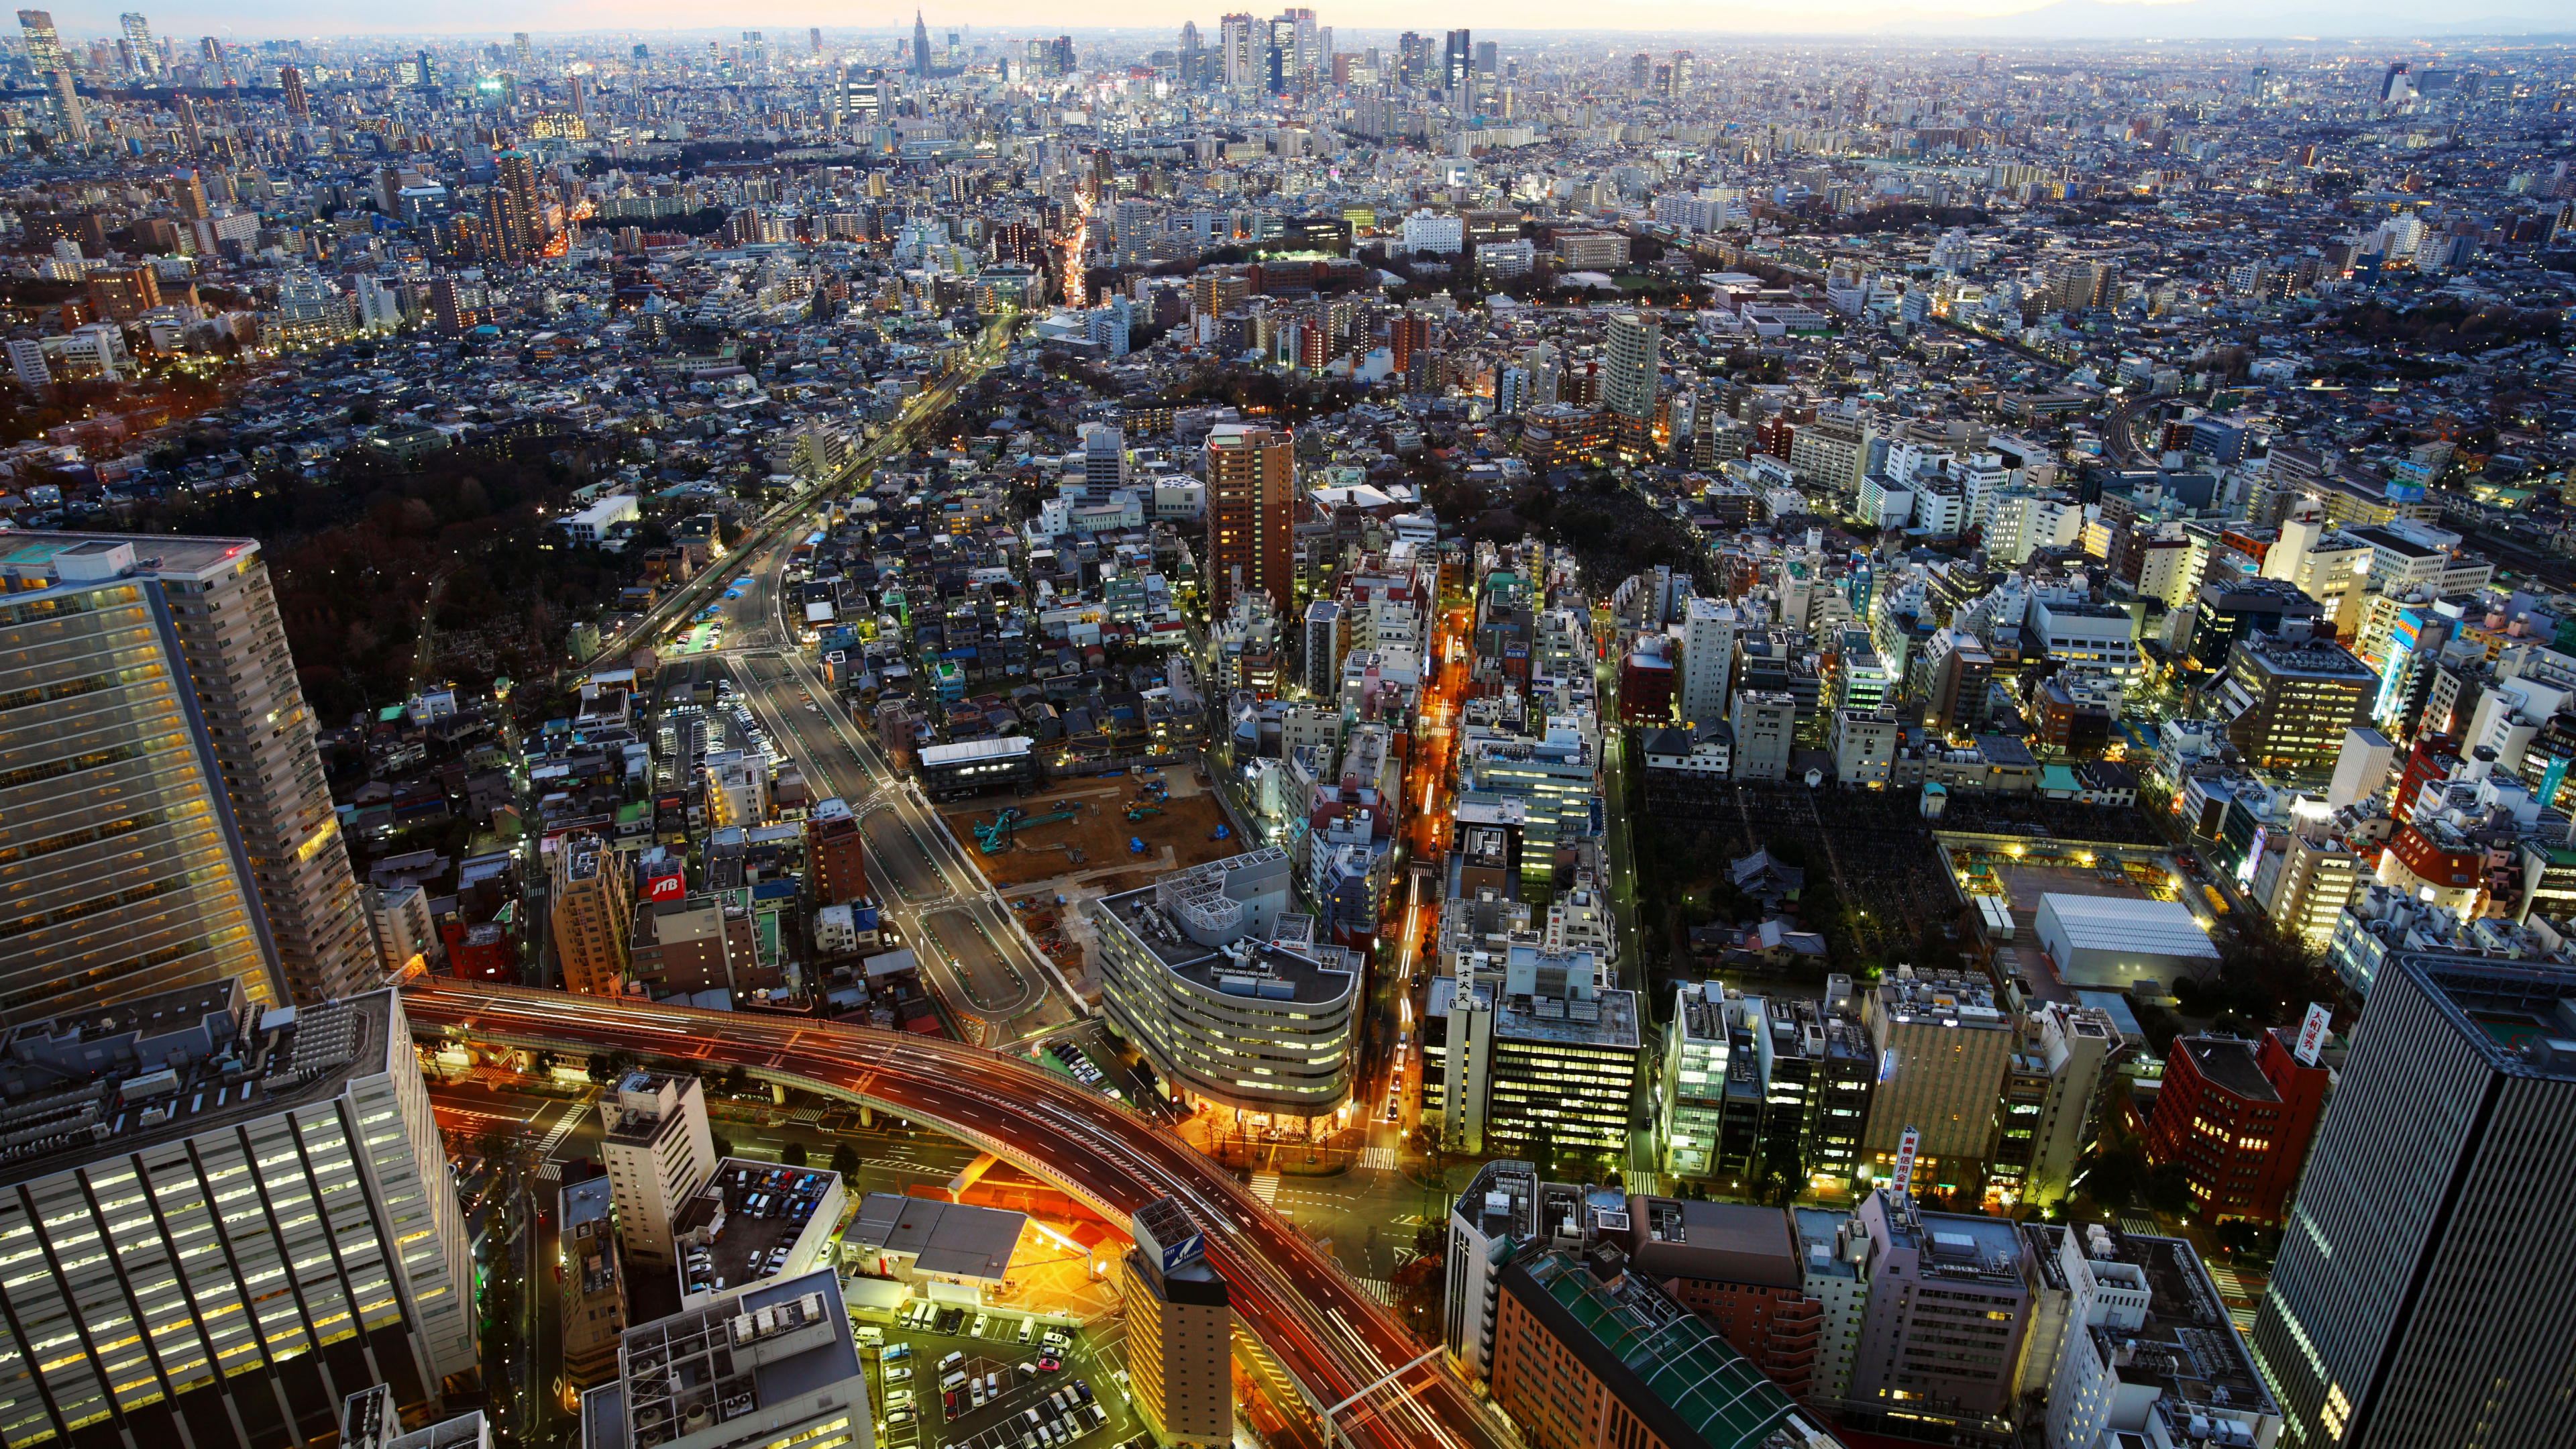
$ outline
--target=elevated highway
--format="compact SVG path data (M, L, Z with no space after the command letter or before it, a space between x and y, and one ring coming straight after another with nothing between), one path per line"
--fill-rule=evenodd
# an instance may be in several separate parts
M1237 1314L1319 1411L1351 1401L1332 1417L1336 1440L1363 1449L1515 1449L1516 1436L1489 1414L1435 1355L1429 1356L1323 1253L1214 1163L1106 1101L1024 1059L945 1040L853 1027L433 980L406 989L403 1002L416 1036L542 1050L625 1051L643 1060L740 1066L762 1079L859 1103L936 1127L1050 1181L1115 1223L1157 1196L1177 1199L1206 1234L1208 1260L1227 1280Z

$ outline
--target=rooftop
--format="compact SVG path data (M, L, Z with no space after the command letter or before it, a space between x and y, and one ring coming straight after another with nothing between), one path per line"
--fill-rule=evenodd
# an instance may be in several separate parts
M0 1184L20 1182L79 1165L99 1155L112 1140L120 1154L273 1115L286 1109L331 1100L354 1078L386 1071L394 1043L392 991L298 1007L261 1009L243 1001L237 980L163 991L92 1015L21 1025L0 1039Z
M1026 1224L1026 1214L882 1193L869 1193L862 1199L857 1216L845 1233L845 1241L888 1253L912 1256L916 1271L1000 1282Z
M2176 1404L2250 1415L2278 1415L2280 1411L2259 1376L2245 1344L2197 1253L2186 1240L2125 1232L2099 1223L2074 1244L2074 1255L2088 1263L2127 1265L2143 1276L2149 1304L2142 1323L2096 1324L2090 1330L2098 1339L2102 1357L2123 1384L2152 1386ZM2050 1286L2067 1289L2069 1228L2032 1223L2021 1228L2034 1250L2029 1256Z
M860 1361L835 1276L826 1270L751 1290L626 1331L620 1345L620 1379L584 1397L585 1443L651 1449L845 1382L863 1396Z
M2187 1052L2202 1077L2235 1096L2249 1101L2278 1102L2278 1093L2259 1068L2254 1043L2231 1037L2190 1037L2181 1039L2175 1044Z
M804 1236L814 1215L829 1210L837 1218L833 1195L840 1179L831 1171L784 1168L771 1163L729 1158L720 1161L705 1187L680 1205L671 1222L675 1241L685 1246L678 1271L683 1298L719 1290L719 1282L738 1290L771 1275L762 1266L777 1249L791 1247Z

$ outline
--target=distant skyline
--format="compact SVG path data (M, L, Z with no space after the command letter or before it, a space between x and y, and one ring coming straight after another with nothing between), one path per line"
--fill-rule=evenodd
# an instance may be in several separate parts
M2436 16L2417 6L2378 0L2328 7L2311 0L1823 0L1786 8L1734 9L1623 0L1583 7L1590 26L1568 26L1565 6L1528 0L1424 0L1341 11L1316 4L1319 22L1348 32L1478 28L1499 32L1741 35L1966 36L2057 41L2088 38L2229 39L2276 36L2295 39L2448 37L2482 33L2576 33L2576 15L2563 0L2474 0ZM729 10L721 24L710 24L706 7L669 0L541 0L530 5L468 0L436 6L437 25L424 27L422 10L356 11L322 0L253 0L237 6L52 8L56 23L70 37L109 36L125 8L141 9L159 34L190 38L211 34L257 39L419 35L480 38L524 30L543 36L662 31L728 35L748 28L801 39L808 27L891 36L908 31L913 12L889 7L857 23L844 7L775 5L769 0ZM1235 8L1273 14L1279 7L1125 0L1079 9L1081 24L1070 26L1065 8L1033 5L921 7L934 29L962 24L1007 33L1107 30L1174 33L1189 19L1211 34L1218 15Z

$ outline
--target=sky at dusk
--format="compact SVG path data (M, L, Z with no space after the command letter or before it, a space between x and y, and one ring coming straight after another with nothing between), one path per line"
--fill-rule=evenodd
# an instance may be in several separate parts
M1652 0L1606 0L1578 9L1584 24L1601 29L1664 33L1988 33L2009 37L2021 29L2062 37L2071 28L2178 39L2252 34L2405 36L2411 28L2439 23L2443 35L2491 20L2498 31L2576 30L2576 12L2563 0L2470 0L2431 16L2422 7L2371 0L2327 6L2312 0L2078 0L2072 5L2015 0L1806 0L1793 6L1719 5ZM765 0L721 8L684 0L545 0L523 5L499 0L451 0L433 5L351 6L326 0L247 0L240 4L163 9L145 2L140 7L160 34L182 37L216 34L246 39L372 34L505 35L514 30L561 34L685 31L712 37L760 27L775 40L820 24L833 36L909 33L911 9L781 5ZM1269 15L1279 7L1212 4L1197 8L1162 0L1111 0L1100 4L924 7L933 28L962 25L1019 35L1120 27L1165 36L1190 19L1212 33L1218 14L1238 8ZM1568 31L1569 8L1552 0L1422 0L1341 10L1317 4L1318 21L1345 33L1468 26L1493 31ZM51 12L66 35L107 35L122 5L90 9L57 5Z

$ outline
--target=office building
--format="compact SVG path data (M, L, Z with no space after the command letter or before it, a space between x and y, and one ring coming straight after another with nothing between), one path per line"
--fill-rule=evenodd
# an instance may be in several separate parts
M23 52L29 69L40 77L66 69L68 62L60 41L59 33L49 11L22 9L17 14L22 34Z
M0 655L10 659L9 696L0 706L0 884L19 923L0 944L0 1023L68 1016L178 987L240 980L251 1000L274 1003L285 996L253 883L253 864L220 782L224 766L199 720L185 671L171 657L169 599L155 582L134 572L131 545L92 541L61 548L44 535L14 535L0 567Z
M1486 1377L1491 1363L1502 1270L1518 1252L1535 1244L1572 1249L1584 1245L1592 1209L1582 1186L1541 1181L1532 1162L1494 1159L1481 1165L1465 1190L1452 1202L1449 1214L1443 1310L1443 1342L1454 1368L1471 1383Z
M435 926L429 911L427 890L419 885L406 885L385 889L366 887L362 895L377 950L378 965L389 983L416 969L426 969L430 957L439 951Z
M1679 686L1680 717L1685 726L1708 730L1727 720L1739 617L1732 606L1721 601L1694 597L1686 602L1680 655L1681 675Z
M1662 1144L1661 1171L1677 1177L1707 1177L1717 1169L1719 1138L1725 1122L1732 1042L1727 995L1719 984L1683 982L1676 987L1676 1003L1666 1030L1660 1085L1659 1137Z
M866 834L857 815L839 797L818 801L805 822L808 877L815 903L829 905L874 897L868 882Z
M617 1353L629 1318L630 1298L616 1239L611 1182L603 1175L562 1186L557 1195L557 1223L563 1272L559 1300L561 1360L564 1378L577 1390L586 1390L607 1382L617 1371Z
M2323 771L2333 767L2348 731L2369 724L2380 681L2352 652L2330 641L2255 636L2239 640L2232 648L2215 700L2229 739L2249 766L2264 769Z
M836 1274L820 1271L734 1294L627 1330L620 1343L618 1377L582 1395L579 1449L872 1449L877 1441L868 1384Z
M2313 1150L2253 1334L2254 1355L2285 1414L2284 1445L2360 1448L2462 1441L2471 1434L2491 1449L2563 1444L2566 1434L2567 1305L2576 1299L2576 1256L2561 1250L2576 1232L2576 1199L2564 1191L2564 1166L2576 1119L2576 973L2429 953L2393 955L2378 973Z
M389 1386L378 1385L350 1394L341 1407L339 1449L494 1449L492 1422L479 1409L444 1419L407 1432L403 1429L400 1409Z
M1637 424L1651 423L1654 417L1660 356L1660 324L1637 312L1614 312L1608 320L1601 387L1601 401L1608 410Z
M1602 1231L1600 1240L1616 1242L1627 1257L1630 1270L1700 1317L1739 1355L1794 1398L1810 1398L1824 1318L1822 1305L1805 1295L1801 1244L1789 1210L1779 1207L1632 1196L1627 1201L1623 1232Z
M1862 1170L1876 1180L1887 1181L1907 1129L1920 1133L1912 1185L1949 1191L1977 1187L1993 1140L1995 1117L2006 1068L2018 1040L2010 1014L1996 1006L1991 983L1982 975L1944 971L1919 974L1910 966L1899 966L1896 973L1862 996L1863 1018L1881 1066L1860 1151Z
M1291 866L1286 851L1270 847L1168 873L1152 885L1095 900L1087 907L1099 932L1103 995L1110 1025L1143 1053L1175 1098L1243 1112L1253 1124L1318 1133L1342 1117L1351 1101L1359 962L1342 948L1313 943L1313 917L1290 913Z
M2206 1222L2238 1218L2276 1224L2281 1221L2324 1112L2330 1074L2323 1066L2300 1061L2288 1036L2274 1028L2252 1043L2233 1036L2178 1037L2166 1055L2162 1084L2141 1137L2148 1160L2159 1166L2180 1165L2196 1208Z
M2016 1224L2000 1217L1921 1212L1910 1194L1881 1188L1860 1202L1854 1226L1868 1238L1862 1268L1871 1286L1846 1403L1850 1411L1900 1420L1978 1421L2012 1416L2016 1409L2014 1388L2025 1336L2032 1323L2034 1294Z
M1641 1040L1641 1015L1633 992L1603 989L1599 961L1591 951L1548 953L1535 944L1513 943L1505 951L1501 969L1459 983L1449 1012L1442 1092L1444 1133L1451 1151L1582 1160L1627 1161L1632 1133L1652 1130L1652 1117L1637 1118L1637 1089L1651 1049Z
M1340 604L1330 599L1315 599L1308 604L1304 620L1303 675L1307 692L1312 699L1331 700L1339 696L1343 659L1349 648L1350 627Z
M85 593L122 578L137 589L138 602L161 621L161 662L147 665L139 652L120 672L156 667L184 676L178 686L199 754L209 755L220 778L286 995L299 1002L344 996L377 982L375 955L316 744L315 723L300 689L259 543L251 539L46 534L13 536L0 549L0 595L14 605L54 609L35 595L68 584ZM76 647L94 654L106 641L95 638ZM132 759L135 743L107 747ZM164 890L178 875L162 873Z
M1799 1241L1802 1295L1818 1307L1817 1346L1809 1381L1809 1399L1830 1403L1846 1398L1869 1299L1869 1282L1861 1271L1868 1247L1868 1236L1855 1230L1853 1213L1838 1209L1795 1207L1788 1209Z
M622 856L594 834L581 831L558 840L551 860L550 927L563 990L580 994L615 997L624 991L630 967L629 940L634 918L630 873Z
M14 1028L0 1044L0 1109L17 1128L0 1155L0 1257L14 1265L0 1290L8 1332L0 1358L0 1442L104 1449L156 1444L278 1449L336 1435L344 1397L383 1384L403 1407L439 1410L453 1382L476 1369L473 1267L466 1232L400 997L388 990L291 1009L264 1006L236 981L216 981Z
M1120 1290L1125 1312L1128 1377L1134 1404L1160 1443L1179 1449L1230 1449L1234 1436L1231 1367L1232 1313L1226 1280L1203 1259L1204 1238L1175 1200L1160 1197L1137 1211L1130 1222L1134 1246L1122 1260Z
M1296 507L1294 439L1287 431L1225 423L1210 430L1204 449L1207 529L1202 567L1212 614L1222 614L1239 592L1258 592L1267 596L1275 613L1287 614L1293 609Z
M1733 739L1732 776L1737 780L1782 781L1788 777L1789 759L1796 732L1798 715L1797 700L1787 692L1746 688L1737 690L1731 702L1728 721Z
M2101 1087L2123 1044L2122 1031L2107 1012L2095 1008L2040 1001L2025 1020L2023 1038L2009 1062L1997 1119L1997 1142L1992 1154L1993 1174L2015 1201L2047 1206L2064 1203L2081 1157L2093 1140Z
M603 1156L615 1202L617 1226L625 1258L638 1272L667 1272L675 1262L674 1225L685 1203L712 1177L716 1164L712 1134L699 1081L695 1076L634 1070L602 1099Z
M1607 1242L1580 1252L1536 1246L1511 1259L1501 1271L1491 1381L1495 1402L1534 1445L1615 1445L1651 1449L1753 1449L1773 1443L1823 1449L1837 1442L1698 1316L1663 1293Z
M2097 1222L2081 1229L2032 1222L2022 1226L2028 1261L2042 1298L2063 1315L2052 1361L2041 1361L2047 1346L2035 1325L2023 1378L2045 1386L2045 1416L2040 1428L2050 1449L2114 1449L2131 1444L2269 1445L2276 1442L2283 1422L2207 1270L2188 1240L2128 1233Z

